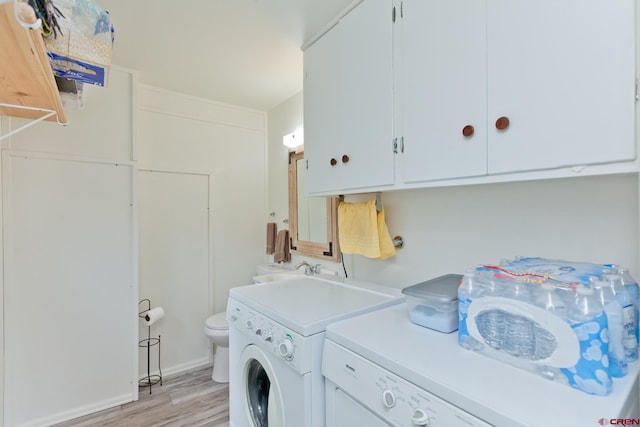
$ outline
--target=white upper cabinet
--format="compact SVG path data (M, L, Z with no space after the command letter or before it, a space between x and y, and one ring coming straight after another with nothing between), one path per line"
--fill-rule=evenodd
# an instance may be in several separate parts
M404 183L538 170L631 160L635 158L635 12L633 0L622 0L614 2L563 0L524 2L509 0L404 0L402 18L396 29L400 54L396 59L395 78L401 94L397 99L402 123L398 132L404 140L402 179Z
M395 72L396 86L399 90L397 98L399 130L403 144L402 169L403 182L411 182L483 175L487 173L486 76L486 32L485 28L486 2L477 0L405 0L402 5L402 16L396 29L397 51Z
M305 189L308 193L339 192L343 189L390 185L394 183L395 176L392 143L393 137L392 18L391 3L387 1L369 0L358 5L330 30L306 49L304 55L305 76L304 81L304 113L305 157L308 169L306 176Z
M309 193L332 194L443 185L572 176L578 173L591 174L639 171L636 156L636 9L635 0L541 0L533 2L503 0L365 0L305 51L305 156L309 161ZM392 154L392 139L398 142L397 154ZM389 17L391 8L396 10L394 23ZM341 163L343 154L349 157L348 163Z
M635 0L542 0L534 1L488 0L487 5L487 52L489 148L489 174L621 161L635 158L635 23ZM501 132L494 123L501 117L509 118L509 127Z

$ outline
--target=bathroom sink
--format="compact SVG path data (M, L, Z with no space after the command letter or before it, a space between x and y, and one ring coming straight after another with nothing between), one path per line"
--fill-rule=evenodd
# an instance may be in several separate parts
M282 270L282 271L254 276L253 279L255 283L264 283L276 281L299 276L304 275L304 272L300 270Z
M289 271L293 271L293 270L285 268L284 266L276 264L260 264L262 265L257 265L256 270L256 275L265 275L269 274L285 272Z

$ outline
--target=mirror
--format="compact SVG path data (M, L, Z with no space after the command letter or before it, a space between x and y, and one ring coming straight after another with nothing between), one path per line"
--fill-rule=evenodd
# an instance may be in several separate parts
M341 259L338 244L337 209L339 201L337 197L330 198L324 197L305 197L304 192L304 179L306 168L304 162L304 152L290 152L289 157L288 173L289 187L289 224L290 246L291 252L311 257L324 259L337 262Z

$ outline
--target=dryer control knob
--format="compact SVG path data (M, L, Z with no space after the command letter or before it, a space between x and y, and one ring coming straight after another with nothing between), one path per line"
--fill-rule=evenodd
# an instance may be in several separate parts
M415 410L411 420L412 420L412 424L416 426L429 426L430 422L430 418L428 414L427 414L425 410L419 408Z
M249 320L246 320L245 325L247 329L252 329L254 325L253 321L251 319L247 319Z
M392 390L388 389L385 389L382 394L382 398L384 406L388 408L391 408L395 406L396 402L396 398Z
M271 333L270 332L266 332L264 335L264 340L267 342L271 343L273 341L273 337Z
M278 351L281 357L285 358L285 359L289 360L293 359L294 349L293 343L288 339L284 339L278 346Z
M263 332L263 331L262 327L257 327L255 330L255 334L258 336L262 336Z

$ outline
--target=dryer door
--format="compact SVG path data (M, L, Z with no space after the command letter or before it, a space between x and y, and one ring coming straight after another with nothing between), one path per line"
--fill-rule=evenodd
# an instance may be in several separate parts
M369 427L389 427L390 425L374 414L341 390L335 388L335 406L334 413L327 412L327 426L340 427L366 426Z
M266 353L254 345L249 345L243 350L241 358L241 366L243 366L242 385L244 392L245 410L252 427L285 426L283 399L278 379Z

